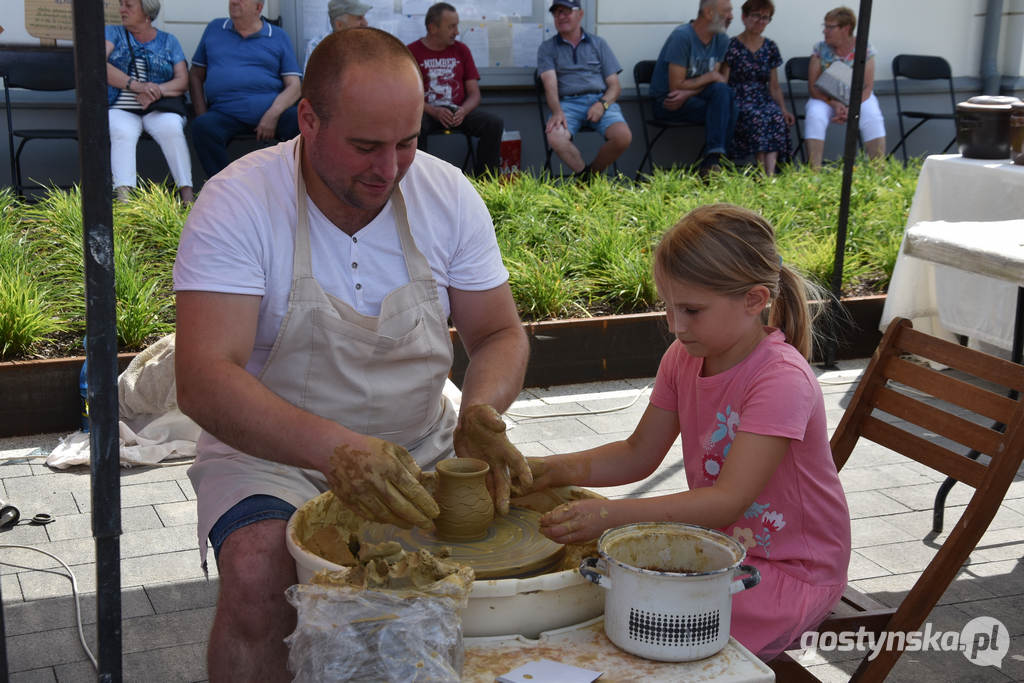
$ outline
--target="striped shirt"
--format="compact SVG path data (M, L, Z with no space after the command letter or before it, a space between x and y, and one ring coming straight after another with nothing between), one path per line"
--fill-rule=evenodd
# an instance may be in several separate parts
M110 106L113 108L136 111L141 111L142 109L135 94L126 88L120 90L116 100ZM148 79L146 58L143 56L135 56L134 66L130 71L129 75L135 80L141 82L146 82Z

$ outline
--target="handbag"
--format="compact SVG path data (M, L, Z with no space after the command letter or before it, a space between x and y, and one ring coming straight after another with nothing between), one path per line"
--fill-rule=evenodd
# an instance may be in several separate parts
M817 88L829 96L840 101L845 105L849 105L852 76L852 68L844 62L836 60L819 76L815 84Z
M166 96L154 101L146 108L142 110L141 114L146 114L152 112L165 112L177 114L187 118L187 108L184 94L176 96ZM136 61L130 38L127 29L123 27L124 32L130 56L130 75L137 80Z

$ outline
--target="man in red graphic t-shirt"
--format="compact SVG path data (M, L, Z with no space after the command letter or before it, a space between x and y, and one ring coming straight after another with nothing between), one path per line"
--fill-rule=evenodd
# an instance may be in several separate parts
M500 146L503 129L503 119L478 109L481 99L479 84L480 77L469 49L464 43L457 41L459 18L455 9L450 3L440 2L430 6L425 16L426 36L407 45L419 64L424 81L425 103L419 146L424 150L426 136L441 129L457 130L479 138L476 155L475 174L491 171L497 174L500 164Z

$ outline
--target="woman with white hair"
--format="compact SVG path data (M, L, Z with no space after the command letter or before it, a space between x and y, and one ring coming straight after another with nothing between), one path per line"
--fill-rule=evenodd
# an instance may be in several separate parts
M111 160L113 182L118 199L125 200L136 185L136 146L143 129L159 144L183 202L190 203L193 199L190 152L184 135L186 116L182 97L188 86L187 63L177 37L153 27L152 22L160 11L160 0L119 0L121 26L109 25L105 28Z

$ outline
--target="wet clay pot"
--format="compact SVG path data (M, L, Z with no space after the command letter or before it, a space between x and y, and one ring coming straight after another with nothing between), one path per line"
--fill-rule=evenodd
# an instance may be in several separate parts
M437 463L438 484L435 499L440 509L440 515L434 520L438 539L454 541L468 541L481 539L485 536L494 516L494 507L486 485L486 478L490 466L482 460L468 458L450 458Z

